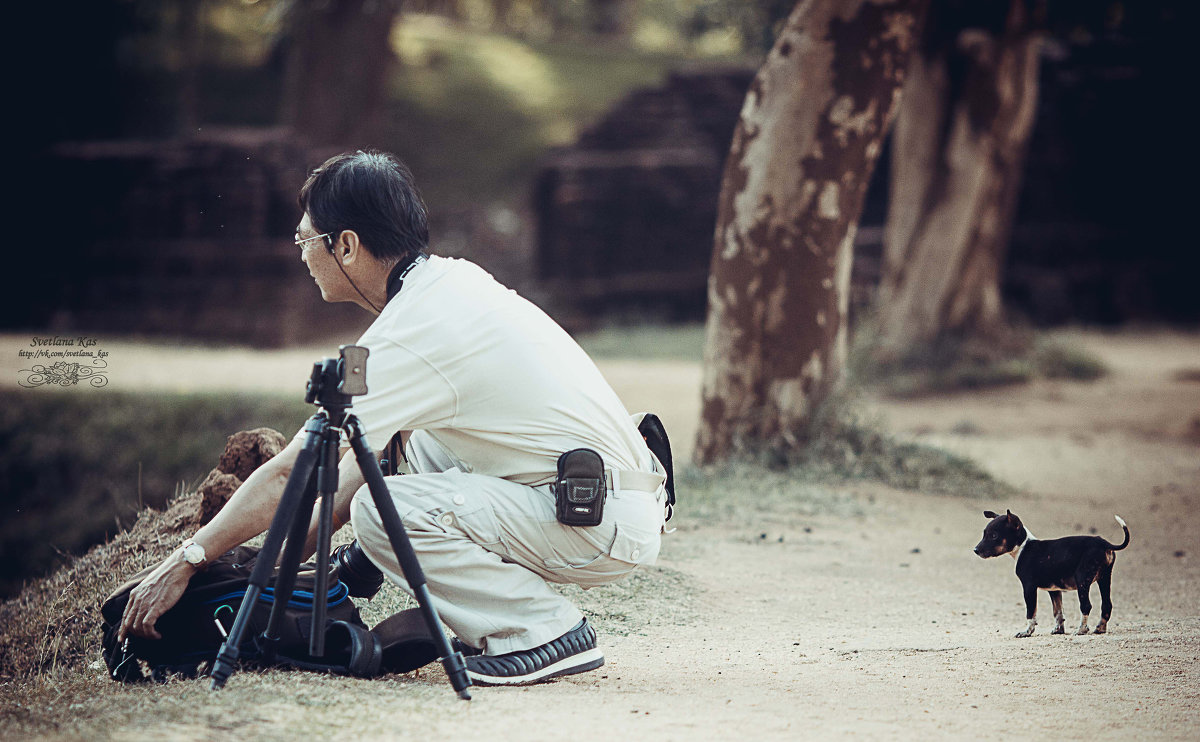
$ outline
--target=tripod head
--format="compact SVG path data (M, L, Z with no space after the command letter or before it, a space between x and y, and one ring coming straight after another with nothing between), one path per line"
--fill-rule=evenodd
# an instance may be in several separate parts
M330 413L331 419L339 422L352 404L352 397L367 394L366 365L369 349L359 346L345 345L339 347L339 355L338 359L328 358L315 363L307 385L306 402L317 405Z

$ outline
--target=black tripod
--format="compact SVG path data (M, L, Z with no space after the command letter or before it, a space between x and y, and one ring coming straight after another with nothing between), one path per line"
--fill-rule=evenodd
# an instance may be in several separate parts
M353 396L366 394L365 375L367 348L341 346L339 359L327 359L314 365L305 400L320 407L305 426L306 438L292 471L249 580L249 586L231 630L217 656L212 673L212 689L221 689L235 669L241 643L253 608L270 579L286 535L286 542L275 587L274 602L266 630L255 640L262 658L269 663L274 660L279 640L279 623L293 591L317 497L322 498L318 521L316 564L328 566L335 494L338 487L338 457L340 437L346 435L378 511L401 570L419 606L451 684L460 697L468 701L470 681L462 654L453 650L443 631L426 585L425 577L395 506L389 494L379 464L365 441L365 431L356 417L349 413ZM309 654L315 657L323 657L329 570L317 568Z

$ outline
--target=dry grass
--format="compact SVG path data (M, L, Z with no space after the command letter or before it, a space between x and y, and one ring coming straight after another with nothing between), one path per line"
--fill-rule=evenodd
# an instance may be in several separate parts
M789 497L809 497L853 480L875 480L897 489L985 498L1003 497L1015 493L1011 486L994 478L975 462L936 447L898 440L886 431L877 417L867 413L858 388L848 384L836 391L818 405L805 425L773 441L749 441L737 443L727 466L714 468L705 474L698 473L703 488L732 493L744 491L747 487L729 484L726 480L758 479L767 487L789 491ZM830 504L829 496L817 494L816 501ZM775 506L783 504L788 498L775 498Z

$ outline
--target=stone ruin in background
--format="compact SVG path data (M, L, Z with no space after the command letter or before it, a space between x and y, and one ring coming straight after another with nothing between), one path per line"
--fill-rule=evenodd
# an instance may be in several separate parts
M558 300L553 304L571 325L597 313L634 307L672 318L702 317L722 170L742 103L754 71L730 69L713 71L672 73L661 87L635 90L570 146L552 151L544 160L535 187L533 202L538 234L537 269L545 290Z
M180 140L88 142L58 145L19 183L39 206L20 223L37 225L36 249L15 250L13 275L22 276L3 318L8 328L160 335L272 346L353 337L371 318L352 304L325 305L290 241L297 219L296 192L310 168L332 153L307 150L285 129L235 129ZM573 144L547 154L535 182L530 212L493 214L485 208L453 212L431 209L433 250L475 259L504 282L540 302L570 329L583 329L610 314L624 320L703 318L721 173L752 71L743 69L673 72L661 86L633 91ZM1118 61L1043 64L1043 92L1005 274L1005 301L1015 313L1041 325L1069 322L1114 323L1138 319L1194 321L1198 310L1190 282L1196 257L1182 257L1169 226L1179 209L1164 209L1162 221L1139 219L1146 209L1114 210L1095 194L1111 180L1131 184L1146 160L1135 154L1093 162L1128 120L1094 111L1098 99L1108 112L1133 108L1140 87L1108 74ZM869 304L878 280L889 154L884 150L857 231L851 302L856 309ZM1142 201L1171 203L1170 191L1145 190ZM1106 178L1074 176L1080 169Z
M209 339L272 346L315 340L363 322L366 317L357 307L316 302L317 291L292 242L297 216L296 194L314 157L282 129L229 130L184 140L90 142L59 145L45 164L43 176L58 187L58 202L69 206L71 218L59 233L52 227L53 290L32 310L43 315L38 325L57 328Z

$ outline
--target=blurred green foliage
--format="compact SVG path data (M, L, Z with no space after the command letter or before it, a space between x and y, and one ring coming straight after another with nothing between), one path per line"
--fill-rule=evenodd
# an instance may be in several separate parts
M412 17L400 22L393 35L393 46L401 62L392 78L386 147L396 152L415 172L429 201L434 204L464 204L486 200L520 201L525 198L540 156L552 146L569 144L587 126L632 88L659 83L682 59L677 55L547 40L527 39L448 23L437 17Z

